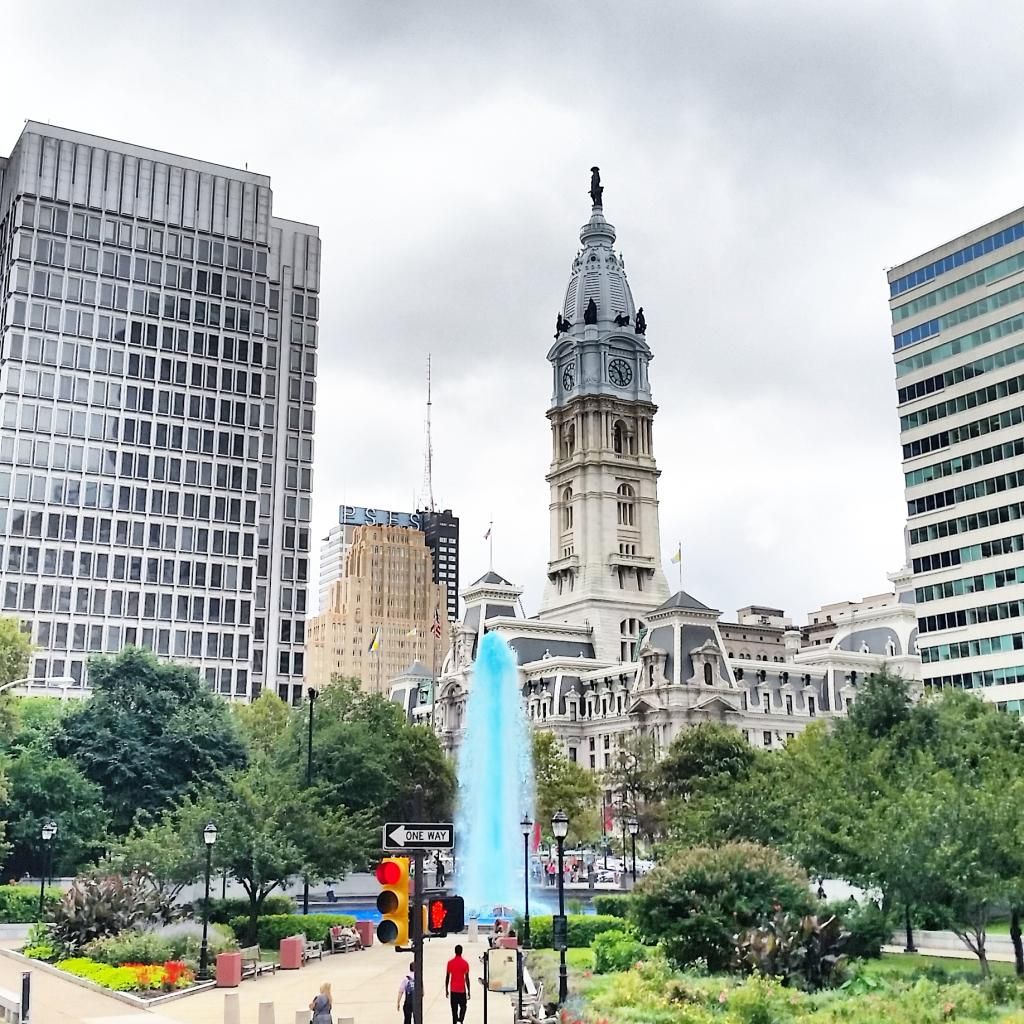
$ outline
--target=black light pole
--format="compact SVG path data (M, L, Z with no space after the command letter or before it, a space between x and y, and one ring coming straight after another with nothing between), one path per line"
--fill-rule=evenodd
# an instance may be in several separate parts
M568 815L562 810L558 810L552 818L552 830L557 842L558 878L558 894L559 916L565 922L564 893L564 876L563 857L564 841L567 835L569 823ZM559 1005L564 1004L568 996L568 992L565 941L561 941L559 951Z
M608 870L608 865L609 841L607 835L607 808L608 804L607 797L607 793L603 791L602 796L601 822L602 828L602 840L604 863L604 869Z
M529 840L533 827L532 823L528 816L524 814L521 824L524 841L524 892L525 904L523 934L523 948L530 948L530 924L529 901L530 876L529 865Z
M57 826L53 821L49 821L41 827L41 836L43 843L40 870L40 886L38 916L38 921L43 922L46 877L49 869L50 847L51 842L57 832Z
M310 788L312 784L313 760L314 705L319 692L314 688L310 687L307 692L309 704L307 747L306 788ZM303 915L309 915L309 878L305 875L303 893Z
M637 877L636 862L636 839L639 829L639 823L636 817L631 817L628 821L628 829L631 836L632 858L632 882L635 887Z
M199 966L197 981L210 981L209 966L208 941L208 934L212 856L212 849L217 840L218 831L216 825L211 822L205 828L203 832L203 839L206 846L205 887L205 896L203 914L203 928Z

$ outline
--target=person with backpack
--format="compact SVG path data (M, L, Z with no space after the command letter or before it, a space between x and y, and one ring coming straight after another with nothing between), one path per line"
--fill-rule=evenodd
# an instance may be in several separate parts
M415 976L415 963L411 962L407 973L400 984L396 1009L402 1009L404 1016L403 1024L412 1024L414 1008Z

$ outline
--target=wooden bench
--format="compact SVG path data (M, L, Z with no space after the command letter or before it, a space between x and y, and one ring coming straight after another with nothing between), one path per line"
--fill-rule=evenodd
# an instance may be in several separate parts
M335 953L340 952L344 953L353 950L359 950L363 948L358 934L339 926L334 926L329 929L330 952Z
M304 963L315 958L322 961L324 950L324 945L322 941L313 941L306 939L304 942L302 958Z
M257 977L264 973L275 973L279 965L273 961L263 959L262 951L259 945L249 946L240 950L241 956L243 977L249 976Z

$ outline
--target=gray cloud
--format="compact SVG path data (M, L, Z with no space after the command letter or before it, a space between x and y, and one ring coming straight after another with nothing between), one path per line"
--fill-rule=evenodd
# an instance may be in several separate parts
M267 172L273 178L277 213L320 224L324 240L321 379L315 493L316 529L324 533L340 501L406 508L421 485L424 354L435 358L436 493L464 518L464 582L487 568L483 531L494 518L498 568L527 587L527 608L539 600L546 557L549 371L544 358L587 206L587 168L604 168L607 215L617 226L631 284L651 323L664 552L683 540L685 586L728 612L749 601L784 604L798 619L815 604L879 590L902 558L903 504L884 268L1021 204L1017 177L1020 9L1007 2L972 8L946 0L901 4L586 2L390 2L186 3L122 3L21 5L7 11L6 100L0 108L0 148L13 142L24 118L32 117Z

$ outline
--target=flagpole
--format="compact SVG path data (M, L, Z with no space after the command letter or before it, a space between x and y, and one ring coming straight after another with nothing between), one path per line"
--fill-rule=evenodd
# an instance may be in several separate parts
M682 570L681 547L681 540L677 542L677 552L679 555L678 567L679 585L680 591L682 588Z
M489 568L493 573L493 521L491 521L489 525L488 535L489 543Z

